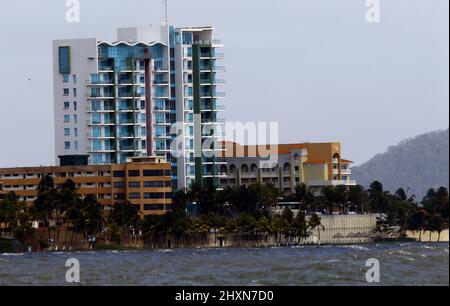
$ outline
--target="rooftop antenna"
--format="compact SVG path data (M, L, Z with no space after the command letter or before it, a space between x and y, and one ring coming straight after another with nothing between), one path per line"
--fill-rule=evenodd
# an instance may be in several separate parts
M164 9L165 11L164 22L167 26L168 22L168 0L164 0Z

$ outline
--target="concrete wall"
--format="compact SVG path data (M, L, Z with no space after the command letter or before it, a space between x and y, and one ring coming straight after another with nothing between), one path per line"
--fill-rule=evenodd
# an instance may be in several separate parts
M330 244L331 243L366 243L372 241L373 230L375 229L378 215L374 214L370 214L366 215L321 215L321 222L325 229L319 228L315 229L312 235L304 242L309 243L317 242ZM320 240L318 239L320 234Z
M339 215L333 216L325 215L321 215L321 222L324 228L318 228L312 231L312 235L308 238L300 242L300 244L347 244L368 243L373 242L373 230L375 229L378 214L369 214L367 215ZM223 244L224 247L263 247L289 244L294 245L298 243L293 239L288 239L272 236L259 239L259 241L251 241L243 239L240 237L227 236ZM220 247L220 242L212 233L207 247Z
M419 242L419 236L421 242L449 242L449 231L448 229L441 232L440 237L438 233L438 232L423 231L421 234L417 231L407 231L407 235L409 238L413 238L418 240Z

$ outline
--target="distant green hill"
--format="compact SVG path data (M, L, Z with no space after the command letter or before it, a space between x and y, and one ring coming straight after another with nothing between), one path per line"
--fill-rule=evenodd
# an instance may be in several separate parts
M449 184L449 129L445 131L437 131L418 136L414 138L405 140L395 146L389 147L387 152L377 155L367 162L359 166L353 168L353 178L357 180L359 184L367 187L375 180L382 182L386 189L395 192L399 187L410 188L410 193L416 195L418 200L422 200L429 187L439 187L444 186L448 188Z

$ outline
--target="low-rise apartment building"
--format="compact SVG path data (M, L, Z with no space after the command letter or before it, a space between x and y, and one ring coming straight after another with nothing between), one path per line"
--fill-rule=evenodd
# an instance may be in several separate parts
M329 143L313 143L283 144L272 146L244 146L231 142L224 142L227 165L221 166L220 172L228 176L220 181L220 187L247 185L257 183L271 184L279 187L280 191L285 194L294 193L296 188L299 184L304 183L311 187L316 194L325 186L347 185L346 186L356 185L356 181L351 180L351 160L342 159L341 144L337 142Z
M6 193L3 189L3 184L4 183L0 182L0 200L3 199L6 194Z
M47 175L53 176L56 186L63 184L67 179L71 179L77 186L77 192L82 198L88 195L95 195L104 210L110 210L115 203L123 201L128 201L138 209L142 215L161 215L171 210L172 199L171 174L171 164L166 162L165 157L138 157L129 159L125 164L101 165L60 166L13 168L0 169L0 180L3 186L3 195L13 190L20 200L31 204L37 197L37 187L41 179Z

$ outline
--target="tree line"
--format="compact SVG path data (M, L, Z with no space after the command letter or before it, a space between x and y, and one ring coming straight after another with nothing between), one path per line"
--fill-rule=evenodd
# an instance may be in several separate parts
M82 198L77 193L76 184L70 179L58 187L51 176L44 176L37 187L37 198L30 206L19 200L14 192L8 193L4 199L0 201L0 227L3 232L8 232L24 244L37 245L43 250L52 245L59 245L62 233L70 232L69 246L76 245L81 239L82 245L91 247L98 241L107 241L119 245L128 244L139 240L150 246L167 246L168 240L170 246L207 245L212 233L216 239L226 240L231 236L238 239L265 242L272 236L277 242L286 241L297 245L310 236L315 229L319 234L323 228L320 215L326 214L373 213L379 214L378 231L387 231L394 226L398 227L402 236L406 237L406 230L419 231L420 235L425 230L440 232L448 227L448 190L443 187L436 189L431 188L423 199L419 202L414 195L409 195L407 190L400 188L394 193L385 190L380 182L374 181L367 190L361 186L326 186L320 194L316 194L305 184L298 185L294 193L287 196L282 195L274 185L254 184L249 186L229 187L224 190L218 190L212 185L202 186L194 183L189 189L173 192L172 211L162 216L152 215L141 217L138 210L128 202L118 202L108 211L104 211L93 194ZM272 208L282 201L299 203L299 211L296 215L288 207L280 214L274 214Z

